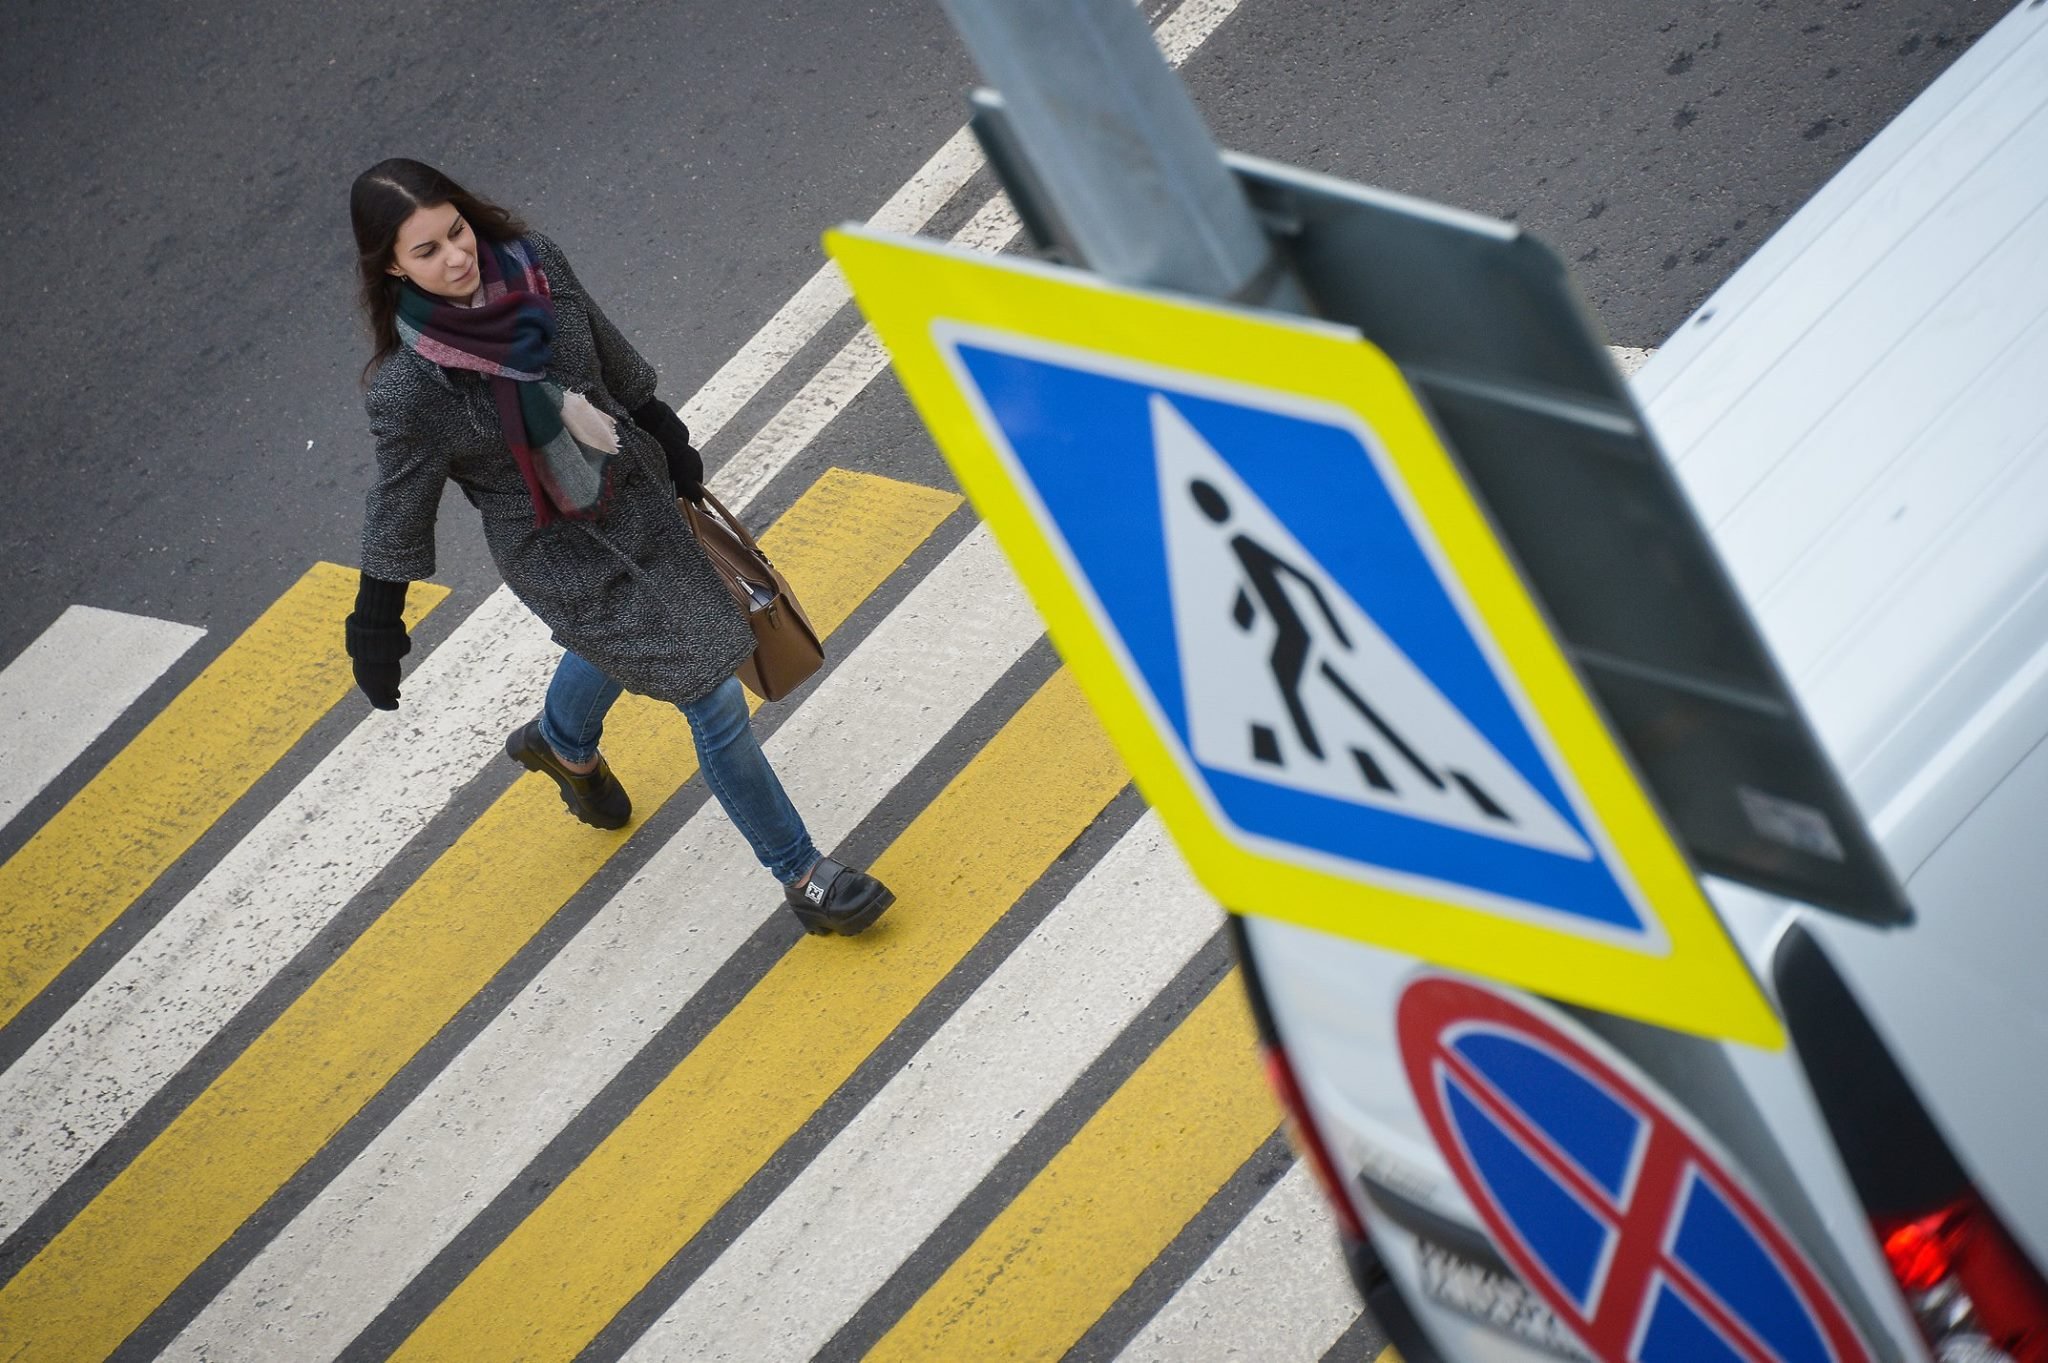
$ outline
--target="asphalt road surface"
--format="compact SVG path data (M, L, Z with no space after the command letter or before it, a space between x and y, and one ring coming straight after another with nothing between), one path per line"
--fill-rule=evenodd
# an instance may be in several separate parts
M13 512L0 551L0 704L18 704L0 778L0 1358L917 1357L1227 1358L1373 1359L1384 1341L1357 1309L1258 1078L1215 909L1188 885L852 311L819 282L823 228L875 216L992 246L1004 240L990 176L951 152L974 76L935 3L264 5L15 1L0 18L0 147L12 192L0 265L18 319L0 391ZM801 941L703 790L675 715L622 704L606 742L641 811L624 835L595 835L496 755L507 726L531 713L553 652L499 585L466 502L450 490L400 712L370 716L336 655L370 465L345 195L356 172L394 153L427 159L551 233L702 434L715 483L734 490L833 637L828 675L760 725L818 838L886 870L903 897L882 930L851 943ZM1652 347L2004 8L1961 0L1669 5L1145 0L1222 144L1518 221L1560 249L1615 345Z
M387 154L418 156L521 211L568 246L582 276L658 367L664 393L680 405L817 269L823 228L871 214L960 124L972 69L933 0L855 4L355 4L302 6L18 0L0 21L0 152L15 199L0 227L0 278L17 316L1 391L16 498L0 554L0 657L11 657L72 602L151 614L227 632L244 625L315 559L352 564L370 455L356 381L367 351L353 311L346 191L354 174ZM1367 5L1248 0L1186 66L1186 80L1223 145L1517 220L1561 249L1616 344L1651 346L2005 7L1971 0L1642 5L1560 0L1516 9L1443 0ZM832 462L927 480L945 476L886 381L818 445ZM442 529L442 580L472 603L496 582L479 537L452 492Z

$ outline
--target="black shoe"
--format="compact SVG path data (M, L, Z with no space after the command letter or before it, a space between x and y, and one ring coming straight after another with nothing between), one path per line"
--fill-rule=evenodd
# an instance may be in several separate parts
M506 754L528 770L546 774L556 782L568 811L582 822L601 829L613 830L623 827L631 819L631 800L600 754L595 767L587 773L575 773L565 765L540 732L538 719L513 730L506 743Z
M894 901L894 893L872 876L827 858L820 858L801 887L791 886L785 889L786 900L808 933L853 936L868 928Z

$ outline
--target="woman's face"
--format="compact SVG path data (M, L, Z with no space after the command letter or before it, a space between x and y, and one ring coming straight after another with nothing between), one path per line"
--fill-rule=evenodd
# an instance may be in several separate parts
M431 294L457 300L468 300L481 283L473 232L458 210L450 203L417 208L399 228L389 273L409 279L415 286Z

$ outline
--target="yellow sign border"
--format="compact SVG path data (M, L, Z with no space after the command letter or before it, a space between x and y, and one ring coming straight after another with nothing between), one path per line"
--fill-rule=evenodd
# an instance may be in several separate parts
M927 241L844 228L824 238L932 435L1048 624L1050 635L1151 803L1205 887L1229 907L1370 943L1577 1003L1682 1030L1777 1049L1785 1043L1779 1021L1562 652L1450 455L1393 362L1351 328L1139 292L1041 263L979 255ZM964 393L934 335L935 323L984 329L1188 374L1191 379L1253 388L1341 408L1375 433L1509 667L1618 859L1667 940L1657 954L1341 876L1240 846L1219 829L1150 715Z

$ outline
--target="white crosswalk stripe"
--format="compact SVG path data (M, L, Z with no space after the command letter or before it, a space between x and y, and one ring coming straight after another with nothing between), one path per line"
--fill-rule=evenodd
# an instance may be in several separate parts
M699 446L707 444L852 298L836 263L827 261L729 361L679 410ZM918 232L985 164L973 134L963 126L867 221L876 230L907 233ZM1238 7L1242 0L1185 0L1154 30L1157 43L1169 62L1177 66L1193 54ZM953 240L978 249L998 250L1016 235L1019 223L1000 195L986 203ZM742 456L733 462L755 469L766 461ZM841 367L857 373L859 359L847 356ZM719 492L729 503L739 502L722 484Z
M1608 346L1617 367L1624 377L1632 378L1655 353L1655 348L1616 346Z
M1221 915L1193 883L1154 816L1146 815L808 1168L625 1356L634 1363L669 1359L734 1360L811 1357L931 1233L957 1204L1221 925ZM783 1290L792 1281L805 1285L798 1295Z
M0 673L0 826L7 823L69 765L205 633L197 627L75 604L68 609Z
M714 489L730 505L746 505L886 367L889 360L871 328L865 324L740 452L714 474ZM960 185L982 164L964 128L920 171L911 186L930 181L912 194L909 186L869 222L882 230L915 231L945 202L933 193L956 176ZM828 263L762 333L774 339L760 343L761 359L793 350L815 335L830 315L829 300L848 301L851 296L835 264ZM1183 62L1237 7L1241 0L1187 0L1160 25L1155 37L1171 63ZM1019 236L1021 223L1007 199L999 195L985 202L950 239L956 245L993 252L1002 251ZM739 408L726 394L739 383L725 377L748 352L743 352L705 387L712 397L695 399L681 411L701 443Z
M1274 1185L1189 1280L1117 1357L1122 1363L1315 1363L1358 1318L1357 1294L1342 1267L1334 1226L1310 1173L1298 1162Z
M851 301L850 292L836 264L828 261L679 410L699 446L707 443ZM868 220L871 226L888 231L917 232L984 164L970 130L961 128Z

